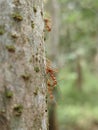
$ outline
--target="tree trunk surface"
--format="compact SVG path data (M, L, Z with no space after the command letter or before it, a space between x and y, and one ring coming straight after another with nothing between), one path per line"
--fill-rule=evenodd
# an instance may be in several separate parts
M47 117L47 102L46 100L47 90L45 82L45 51L43 39L43 31L44 27L43 16L43 2L40 0L0 0L0 130L47 130L47 122L48 124Z

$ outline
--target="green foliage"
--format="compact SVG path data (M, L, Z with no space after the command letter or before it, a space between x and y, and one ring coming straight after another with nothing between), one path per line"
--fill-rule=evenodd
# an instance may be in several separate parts
M87 50L86 56L90 58L91 58L92 55L90 50L95 46L96 46L98 25L98 19L97 15L98 1L96 0L92 1L92 0L73 0L59 0L59 2L61 5L62 6L61 11L61 16L60 14L61 20L61 28L60 45L59 45L62 51L62 52L66 52L66 54L67 54L82 47L85 50Z
M86 66L83 67L83 85L82 90L78 90L75 84L75 81L77 77L76 72L71 70L71 66L66 65L68 66L64 68L63 68L58 76L58 80L63 79L59 83L61 94L62 99L61 97L59 100L58 112L60 125L62 130L64 129L71 130L71 129L74 130L77 126L79 130L89 130L89 127L91 127L95 124L93 124L95 121L98 122L98 101L97 103L98 95L98 89L97 85L98 83L97 76L95 76L95 74L90 71L90 67Z
M73 11L75 12L71 12L67 18L66 22L67 20L67 23L73 23L77 21L80 17L80 12L78 11Z
M96 17L96 12L94 10L87 8L83 8L81 9L82 13L83 19L87 19L87 21L90 17L91 19Z
M59 91L61 94L61 96L58 102L58 114L60 125L60 130L93 130L97 126L94 124L98 124L98 100L97 102L98 96L98 88L97 83L98 85L97 77L98 75L96 76L94 71L95 66L95 59L98 52L98 21L97 11L98 9L98 0L58 0L61 7L60 17L61 23L60 30L60 39L58 52L62 52L62 55L58 56L59 61L61 61L65 64L66 64L65 68L62 68L60 72L58 77L59 85ZM80 58L82 62L82 59L84 63L82 70L83 79L82 84L82 89L77 89L76 83L78 75L75 66L76 68L76 62L77 54L79 54L81 58ZM97 55L97 59L98 61L98 57ZM98 125L97 128L98 130Z

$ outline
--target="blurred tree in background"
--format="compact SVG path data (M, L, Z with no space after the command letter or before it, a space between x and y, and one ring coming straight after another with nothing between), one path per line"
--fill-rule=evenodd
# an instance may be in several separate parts
M51 22L51 31L48 35L48 38L46 39L47 47L47 57L49 57L52 61L53 65L59 65L59 58L58 60L59 52L58 54L59 50L59 37L60 39L59 35L60 37L59 26L60 22L59 17L59 4L57 0L49 0L48 2L47 0L46 7L46 15L47 13L46 17L49 17ZM50 98L49 106L50 110L49 108L49 130L58 130L57 114L56 109L56 104L54 100L56 99L51 100ZM57 91L56 89L55 92L52 93L55 95L56 95L56 91Z
M59 88L58 89L61 94L59 97L58 105L57 109L60 128L60 130L97 130L98 128L98 101L97 103L98 95L98 83L97 79L98 73L98 32L98 0L55 0L55 3L47 4L46 9L48 8L48 13L50 12L53 27L55 27L55 23L58 24L59 29L56 29L60 31L59 32L55 30L56 31L51 32L46 41L47 43L47 48L51 48L52 49L47 49L47 54L53 62L56 60L56 66L57 64L59 70L58 75L58 84ZM59 6L57 9L55 13L53 13L53 9L52 8L56 6L57 2ZM55 22L55 17L58 17ZM50 1L48 0L46 1L50 3ZM55 43L56 40L56 44Z

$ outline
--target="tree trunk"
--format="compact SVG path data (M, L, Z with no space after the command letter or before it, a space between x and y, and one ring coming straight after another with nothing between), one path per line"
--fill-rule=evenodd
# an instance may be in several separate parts
M96 74L98 74L98 52L97 50L95 57L94 55L94 60L91 61L94 61L94 65L93 65L95 73Z
M59 43L59 38L60 32L59 31L60 27L59 29L60 25L59 14L60 10L58 1L56 0L50 0L50 2L49 0L47 4L48 12L49 12L51 16L51 20L52 28L50 33L49 38L47 42L49 42L48 46L46 47L50 49L46 50L48 51L48 54L56 65L59 66L59 62L60 64L58 57L60 54L58 53Z
M58 130L58 128L59 130L58 125L57 112L57 110L56 112L57 108L56 105L54 101L50 101L52 102L48 105L50 105L49 116L49 130Z
M0 130L47 130L47 104L46 99L47 91L45 81L45 52L43 38L43 31L44 27L43 16L43 2L40 0L0 0Z
M49 55L50 59L52 59L53 64L57 66L60 66L60 59L59 57L60 53L58 53L59 43L59 24L60 26L59 14L60 10L58 0L49 0L46 6L48 10L46 10L50 13L51 19L52 29L50 33L49 37L47 41L48 45L47 46L48 57ZM49 130L56 130L60 129L58 127L58 122L56 114L57 114L56 111L57 108L55 103L51 101L50 103L49 101L49 108L50 106L49 115ZM57 92L55 88L53 95L57 96L56 95L57 93L55 92Z
M82 59L81 55L78 55L77 53L76 62L76 71L77 75L76 84L78 90L82 90L83 80L83 75L82 72L83 74L82 69L82 65L81 64L82 60L81 57Z

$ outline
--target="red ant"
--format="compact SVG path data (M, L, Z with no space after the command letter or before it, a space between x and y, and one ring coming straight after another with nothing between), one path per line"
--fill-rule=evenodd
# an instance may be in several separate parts
M47 60L46 69L46 74L50 76L48 77L51 78L47 80L48 91L50 95L50 98L53 99L53 93L52 95L54 87L57 85L57 81L55 75L55 74L57 71L53 68L52 68L49 60Z
M51 21L49 19L45 18L44 21L45 25L45 29L49 32L51 31Z

